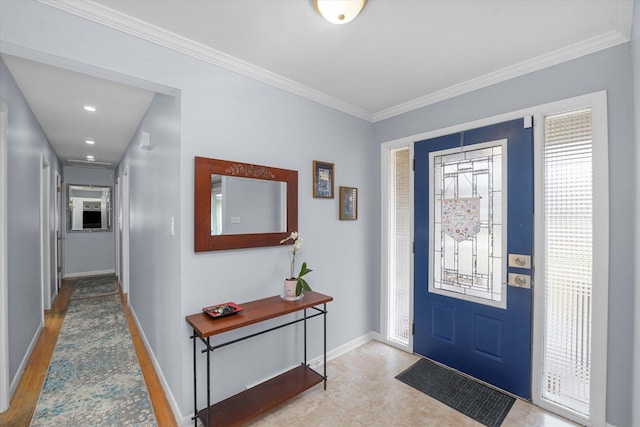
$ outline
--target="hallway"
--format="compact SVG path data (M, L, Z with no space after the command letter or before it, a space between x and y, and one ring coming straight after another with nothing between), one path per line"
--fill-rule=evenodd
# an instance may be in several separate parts
M0 414L0 425L4 426L21 427L29 425L37 403L67 310L74 284L81 278L64 279L58 295L53 304L51 310L45 311L45 324L32 355L12 400L9 410L4 413ZM124 310L142 372L145 380L157 422L160 427L177 425L159 380L129 311L125 304L123 305ZM126 295L121 295L124 304Z

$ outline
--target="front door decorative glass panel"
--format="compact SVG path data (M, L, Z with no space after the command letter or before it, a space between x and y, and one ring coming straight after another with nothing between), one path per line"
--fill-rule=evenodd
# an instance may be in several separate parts
M504 178L503 156L505 140L445 150L430 153L432 190L431 194L433 211L431 225L433 274L430 278L430 291L490 305L503 305L504 299L504 246L502 228L504 224L503 184Z

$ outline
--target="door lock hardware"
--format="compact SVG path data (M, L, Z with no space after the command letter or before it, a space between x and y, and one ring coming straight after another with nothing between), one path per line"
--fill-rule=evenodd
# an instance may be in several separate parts
M508 276L508 284L512 286L524 288L531 288L531 280L530 275L509 273Z
M527 255L517 254L508 254L508 266L511 267L527 269L531 269L531 256Z

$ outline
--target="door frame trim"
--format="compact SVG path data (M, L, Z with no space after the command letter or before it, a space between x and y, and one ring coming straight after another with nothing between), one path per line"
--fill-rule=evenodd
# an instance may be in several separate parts
M518 110L425 132L383 142L383 148L395 145L409 144L413 154L415 142L486 126L528 116L538 117L552 107L559 105L593 105L594 101L598 102L601 108L606 109L607 90L591 93L554 102L541 104ZM593 379L598 388L597 393L592 400L591 404L593 411L591 418L592 423L596 425L606 425L606 400L607 366L606 355L607 351L602 351L594 365ZM534 403L542 407L537 396L535 385L536 378L540 371L540 356L536 357L536 349L540 348L539 342L540 338L538 306L535 302L539 297L534 285L533 299L534 299L532 362L532 394ZM607 349L608 283L608 268L599 274L599 280L607 284L606 290L601 292L602 296L597 308L599 325L594 329L600 335L597 341L601 348ZM598 191L606 191L607 208L602 209L607 216L608 214L608 173L604 172L602 179L606 179L605 184L598 182ZM603 244L598 245L600 250L607 251L607 256L603 258L608 264L608 227L601 227L606 235L599 237L606 239ZM546 407L550 411L571 419L576 419L573 415L560 412L557 407ZM594 132L603 133L605 140L609 140L606 122L602 129L594 129ZM539 136L539 123L535 123L534 128L534 145ZM381 298L380 317L382 321L386 309ZM382 156L381 161L382 171L389 165L383 163L386 157ZM534 224L534 244L538 238L538 233ZM382 187L381 192L382 200L386 197L383 193L386 188ZM411 306L415 305L413 292L411 298ZM381 252L385 252L385 247L381 244ZM534 256L537 260L535 249L537 245L534 245ZM410 347L407 351L412 352L414 348ZM608 171L608 162L604 164ZM536 154L534 147L534 163ZM412 185L412 198L414 197ZM583 422L584 418L578 418ZM606 218L608 225L608 216Z
M130 261L129 257L130 243L130 232L129 228L130 222L130 183L129 168L127 167L123 170L122 177L122 241L121 239L122 250L121 254L122 258L122 276L121 280L122 288L122 292L128 295L130 291ZM126 301L130 301L129 297Z
M62 283L62 241L63 235L62 231L63 227L63 221L62 208L63 204L62 195L62 188L63 180L59 171L55 169L54 174L54 234L55 238L54 251L54 260L55 282L56 283L54 295L57 295ZM60 264L60 270L57 269Z
M114 187L114 201L115 199L114 207L113 222L115 226L115 272L117 279L122 287L120 260L120 254L121 250L120 245L121 235L120 237L121 229L121 220L120 216L121 204L121 192L120 188L121 182L121 176L117 176L115 180Z
M50 230L50 203L51 181L50 177L51 167L50 163L42 151L41 156L40 183L41 181L40 208L40 218L41 228L40 232L41 258L40 262L41 272L42 298L42 321L44 325L44 311L51 309L51 273L50 269L51 263Z
M9 359L8 324L8 231L7 225L8 223L8 184L8 108L6 104L0 101L0 413L9 409L10 401Z

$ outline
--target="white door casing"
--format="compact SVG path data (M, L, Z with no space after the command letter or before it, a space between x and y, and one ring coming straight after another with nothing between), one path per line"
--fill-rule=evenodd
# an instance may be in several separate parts
M129 213L129 184L130 180L128 168L124 170L122 180L122 257L122 292L128 294L129 292Z
M116 177L114 188L115 188L115 198L114 196L115 204L114 208L115 242L115 272L117 279L121 281L120 261L120 257L121 223L121 215L120 217L121 202L120 177Z
M8 125L7 117L8 111L6 104L0 101L0 412L4 412L9 408L10 398L9 362L8 349L8 271L7 258L8 254L7 217L7 193L8 189L7 182L7 167L8 145L7 131Z
M42 294L42 321L44 321L44 310L49 310L51 307L51 276L50 271L51 261L50 238L50 188L50 165L42 152L41 157L42 162L41 175L41 204L40 208L41 228L41 272Z
M62 261L63 253L62 255L63 223L63 219L62 208L63 204L62 197L62 177L57 170L55 173L55 208L54 213L55 217L54 221L55 231L54 235L56 240L54 247L54 260L56 284L55 294L57 294L62 284Z

